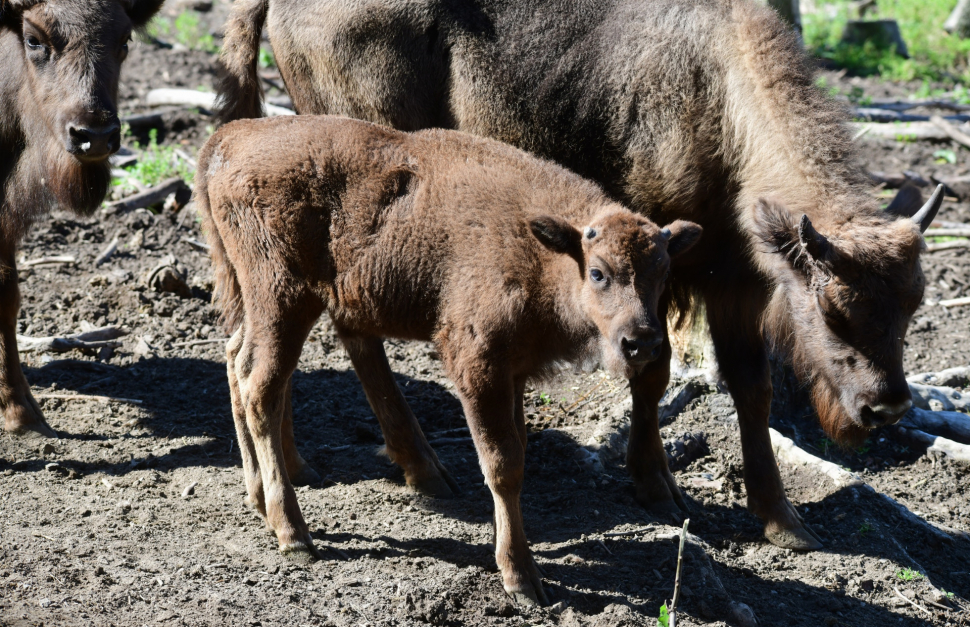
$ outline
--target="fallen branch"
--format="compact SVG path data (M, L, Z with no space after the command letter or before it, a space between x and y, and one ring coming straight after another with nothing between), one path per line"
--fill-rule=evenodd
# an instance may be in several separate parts
M170 195L188 187L184 180L178 177L174 177L166 180L153 187L118 201L108 203L102 211L103 215L112 215L118 213L124 213L136 209L153 206L163 202Z
M81 400L85 400L101 402L111 402L135 404L141 405L143 400L135 399L103 396L97 395L71 394L39 394L34 397L38 399Z
M856 131L855 136L857 138L864 134L885 139L897 140L902 139L945 141L951 139L945 131L932 122L913 122L909 123L850 123L850 127Z
M669 611L669 627L675 627L676 621L676 611L680 593L681 583L681 571L683 555L689 522L689 518L684 520L680 541L677 562L673 597Z
M946 133L953 140L965 146L970 147L970 136L961 131L939 115L930 116L930 122L938 127Z
M929 228L924 233L924 237L938 237L942 236L951 237L970 237L970 228Z
M953 387L964 387L970 384L970 367L966 367L958 366L937 372L925 373L921 373L907 377L907 382L911 384L915 383L918 384Z
M932 117L940 117L938 116L916 115L909 114L894 110L875 107L857 107L853 109L853 117L858 120L880 123L907 122L924 122L931 121ZM970 121L970 116L963 114L956 114L958 115L947 116L946 120L952 120L958 122L965 122Z
M22 260L17 263L18 267L23 268L28 268L43 265L70 264L76 264L76 259L72 256L67 255L63 256L58 256L46 257L30 260Z
M210 246L203 242L190 238L186 237L182 237L180 240L204 252L210 252Z
M932 613L915 602L913 600L909 599L902 594L895 585L893 588L897 596L911 605L915 607L928 615L932 615Z
M95 267L98 267L110 259L118 249L120 233L119 232L112 240L104 250L99 255L94 262Z
M50 352L61 353L76 349L97 349L105 346L116 347L122 345L114 339L125 336L126 332L119 328L109 326L81 333L61 337L55 336L37 338L17 335L18 352Z
M925 410L931 410L930 401L937 401L945 411L970 410L970 394L966 394L950 387L925 385L918 383L910 382L909 385L915 407Z
M958 111L970 111L970 106L952 101L935 99L933 100L875 100L868 104L867 107L874 108L901 111L905 111L920 107L943 109Z
M927 452L941 453L957 461L966 462L970 462L970 446L956 442L952 440L927 433L918 429L908 428L901 426L897 428L897 433L904 438L927 446Z
M970 416L962 413L950 411L928 411L914 407L903 419L899 424L904 427L917 429L970 444Z
M651 526L641 527L632 530L615 532L608 532L601 534L605 537L620 537L636 535L655 529L656 525L649 525Z
M915 172L908 170L898 174L888 174L878 171L870 171L868 174L871 181L874 185L880 185L890 189L899 189L908 182L918 187L928 187L931 183Z
M217 97L215 93L186 89L160 88L151 90L147 95L145 101L150 106L177 105L202 108L211 111L215 109ZM267 116L296 115L293 110L269 104L264 104L264 110Z
M965 241L957 241L933 243L927 243L926 248L927 252L932 252L957 249L970 248L970 241L963 240Z
M174 343L170 346L175 347L187 347L206 344L218 343L222 343L226 342L230 338L216 338L212 339L204 339L181 342Z

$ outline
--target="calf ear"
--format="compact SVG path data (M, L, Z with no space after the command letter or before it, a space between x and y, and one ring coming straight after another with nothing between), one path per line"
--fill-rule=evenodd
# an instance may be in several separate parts
M549 216L541 216L530 221L530 228L533 235L547 248L551 251L576 257L580 257L582 253L581 236L580 231L564 220L560 218Z
M698 240L701 236L703 231L702 227L692 222L680 220L676 220L662 229L668 238L667 248L668 254L672 259L689 250Z
M136 29L144 27L159 10L165 0L122 0L129 17Z

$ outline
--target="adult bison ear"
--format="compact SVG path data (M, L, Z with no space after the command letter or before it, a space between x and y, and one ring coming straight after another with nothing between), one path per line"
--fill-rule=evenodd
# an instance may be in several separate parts
M164 0L122 0L127 13L136 29L144 27L159 10L164 2Z
M807 215L803 214L799 224L798 230L799 242L804 251L815 261L819 261L823 260L827 257L830 247L829 241L815 229Z
M802 217L800 223L796 224L790 212L780 204L766 199L759 199L754 208L755 229L760 238L770 247L770 251L782 255L796 269L806 271L827 252L828 242L814 228L807 216Z
M530 228L532 233L545 247L554 252L565 254L580 259L582 254L581 235L580 231L561 218L550 216L541 216L530 221Z
M911 182L907 181L899 190L885 210L888 214L903 218L910 218L917 213L924 201L920 190Z
M667 238L667 251L670 258L672 259L688 251L699 239L703 232L702 227L692 222L680 220L676 220L665 227L662 232Z

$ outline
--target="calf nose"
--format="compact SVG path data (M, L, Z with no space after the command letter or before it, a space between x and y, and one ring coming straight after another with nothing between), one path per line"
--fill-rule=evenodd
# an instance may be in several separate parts
M645 364L658 358L660 354L663 338L655 336L643 338L622 338L621 344L624 357L631 363L636 364Z
M79 125L71 125L68 129L70 140L71 153L83 161L97 161L104 160L120 148L120 127L118 123L113 123L106 126L96 127L90 127Z
M894 424L897 422L909 411L913 404L911 399L907 399L903 401L894 403L879 403L869 406L874 418L874 426L882 426Z

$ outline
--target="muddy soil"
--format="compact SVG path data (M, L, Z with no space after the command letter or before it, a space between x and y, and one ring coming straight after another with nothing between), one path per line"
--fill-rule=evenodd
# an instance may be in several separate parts
M296 437L304 456L324 479L297 492L324 559L310 563L288 562L255 514L243 505L244 488L225 375L224 337L211 304L212 276L192 204L182 208L77 217L58 213L38 222L23 245L22 259L72 255L76 264L37 266L23 271L20 334L37 337L68 334L93 326L118 325L127 331L120 347L91 354L22 354L27 378L59 440L43 441L0 437L0 625L469 625L654 626L660 605L671 599L677 551L678 521L650 517L637 503L621 457L629 408L627 385L600 372L566 371L527 390L529 441L523 503L527 530L553 606L532 609L513 606L503 592L490 545L492 506L457 399L430 345L387 341L391 366L438 454L464 491L457 499L422 498L406 488L400 471L379 454L381 434L347 358L326 321L319 322L306 346L293 386ZM712 377L692 379L696 397L663 425L664 438L684 442L686 432L707 443L675 471L692 508L678 621L682 625L957 625L969 623L970 540L941 538L862 487L836 487L830 479L809 468L780 464L789 496L826 544L824 550L807 554L778 549L762 539L760 522L746 510L736 417L731 401ZM901 441L892 429L877 431L857 450L839 450L826 439L809 412L783 411L777 403L772 425L810 452L848 468L922 518L970 532L970 469ZM968 365L970 307L943 309L936 301L970 294L970 254L966 249L925 254L928 289L906 343L907 374ZM211 88L216 75L212 53L140 43L132 49L122 89L125 115L148 111L142 99L151 87ZM957 147L957 164L935 164L935 144L882 142L862 138L863 153L870 170L966 173L968 152ZM166 110L159 140L195 152L213 124L203 111ZM163 262L182 269L189 289L180 295L152 290L145 280ZM940 219L970 224L970 203L946 201ZM855 81L876 98L916 88ZM201 22L218 35L226 5L217 3ZM94 261L116 235L122 246L106 263ZM829 82L850 91L852 80L829 72ZM127 401L69 398L64 395L103 396Z

